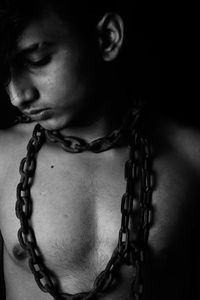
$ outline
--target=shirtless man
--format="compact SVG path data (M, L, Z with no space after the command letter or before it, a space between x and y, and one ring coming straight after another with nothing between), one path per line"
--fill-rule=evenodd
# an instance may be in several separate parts
M124 21L120 14L105 6L104 12L95 19L86 19L84 8L69 6L67 13L54 1L43 1L40 5L34 1L34 8L26 7L27 3L23 3L21 17L25 17L18 33L17 44L13 44L9 62L10 70L10 77L6 87L11 103L34 121L29 124L19 124L0 131L0 216L2 268L5 282L6 300L35 300L66 299L63 293L76 294L90 291L96 278L105 268L118 242L119 231L121 224L121 198L125 191L124 165L128 158L129 153L126 139L103 152L97 153L87 150L76 154L65 151L58 145L46 140L37 154L37 166L31 186L32 212L28 222L34 231L40 253L47 269L59 292L56 297L40 290L28 265L30 253L23 248L17 237L20 222L15 213L16 195L16 188L20 180L19 167L20 162L26 155L26 146L31 138L34 127L38 122L46 131L58 130L64 137L76 136L90 142L107 134L119 126L120 117L116 95L117 86L112 84L111 75L112 63L119 57L124 37ZM170 118L149 110L147 116L144 112L141 124L150 143L153 156L152 171L154 178L152 201L153 218L145 251L145 260L142 266L143 294L140 298L135 297L131 288L135 270L131 264L122 263L113 284L104 292L95 294L93 298L80 297L75 299L130 300L135 299L152 300L198 300L198 253L197 249L199 181L200 169L200 133L192 127L187 128ZM136 200L132 213L137 218L138 206ZM126 107L125 99L121 99L120 107Z

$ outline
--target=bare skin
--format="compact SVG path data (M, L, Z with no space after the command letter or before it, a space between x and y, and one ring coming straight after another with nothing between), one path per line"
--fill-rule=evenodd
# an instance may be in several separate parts
M37 171L32 192L34 207L32 219L38 243L45 258L47 266L58 276L62 290L71 293L76 293L90 289L96 276L105 266L117 242L120 219L120 208L121 196L125 188L125 182L123 178L123 169L127 154L126 147L116 150L110 150L101 154L86 153L73 155L51 145L45 145L39 153ZM155 158L153 168L156 174L157 181L155 190L153 194L154 223L151 229L144 274L145 282L145 299L192 299L192 293L195 289L193 277L195 260L193 249L195 239L194 230L196 226L199 189L198 184L200 168L199 158L200 144L200 133L193 129L185 129L172 122L167 122L162 128L163 135L167 138L159 142L159 130L150 137L153 141L157 136L157 143L154 143ZM20 247L17 238L17 231L19 224L14 209L16 199L15 194L15 188L19 180L18 169L20 159L26 154L25 146L31 135L32 125L19 125L6 132L2 132L1 137L1 182L0 223L4 244L4 272L7 294L6 300L39 299L43 300L52 298L39 290L27 265L27 256ZM133 299L129 296L131 281L131 267L123 266L120 279L117 288L103 297L97 298L106 300Z

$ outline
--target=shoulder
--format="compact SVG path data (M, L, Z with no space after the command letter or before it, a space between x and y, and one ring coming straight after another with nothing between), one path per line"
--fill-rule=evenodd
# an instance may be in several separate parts
M10 146L14 146L17 147L19 141L26 141L28 137L31 137L31 134L35 125L35 123L21 123L6 129L0 129L0 146L1 150L6 149L7 151Z
M154 147L155 151L155 156L161 157L161 161L166 159L169 162L167 158L171 159L171 161L184 164L186 168L193 169L200 172L200 129L198 126L194 126L180 122L171 118L166 117L162 115L154 115L154 120L148 120L150 124L147 123L147 134Z
M2 175L1 173L4 172L6 167L16 159L25 153L26 149L26 146L28 142L31 137L33 129L35 125L36 124L33 123L29 124L19 124L7 129L1 129L0 132L0 167L1 165L0 172L0 176Z
M183 203L183 199L187 198L186 202L189 206L193 203L195 207L200 205L199 199L200 197L200 128L189 126L172 119L162 117L154 121L153 119L154 125L151 123L147 129L147 135L152 146L153 152L153 157L152 166L156 184L155 188L159 195L168 195L167 198L179 199L179 203Z
M191 127L187 126L179 126L175 125L174 128L173 132L171 134L170 139L175 152L176 153L187 163L195 170L200 173L200 128Z

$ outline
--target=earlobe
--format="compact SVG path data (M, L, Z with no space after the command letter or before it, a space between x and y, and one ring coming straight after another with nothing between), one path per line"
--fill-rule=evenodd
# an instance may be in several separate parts
M112 13L107 13L100 21L97 26L98 32L99 45L102 56L102 58L106 61L111 61L115 59L118 55L122 46L123 42L124 32L124 24L122 19L118 14Z

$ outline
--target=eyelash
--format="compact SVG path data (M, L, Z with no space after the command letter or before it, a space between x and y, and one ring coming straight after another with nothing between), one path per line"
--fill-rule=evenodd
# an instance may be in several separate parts
M38 68L43 66L49 63L51 59L52 58L48 55L49 56L46 56L40 59L34 61L34 60L29 59L25 59L24 64L27 67L32 68L30 67L34 68Z

